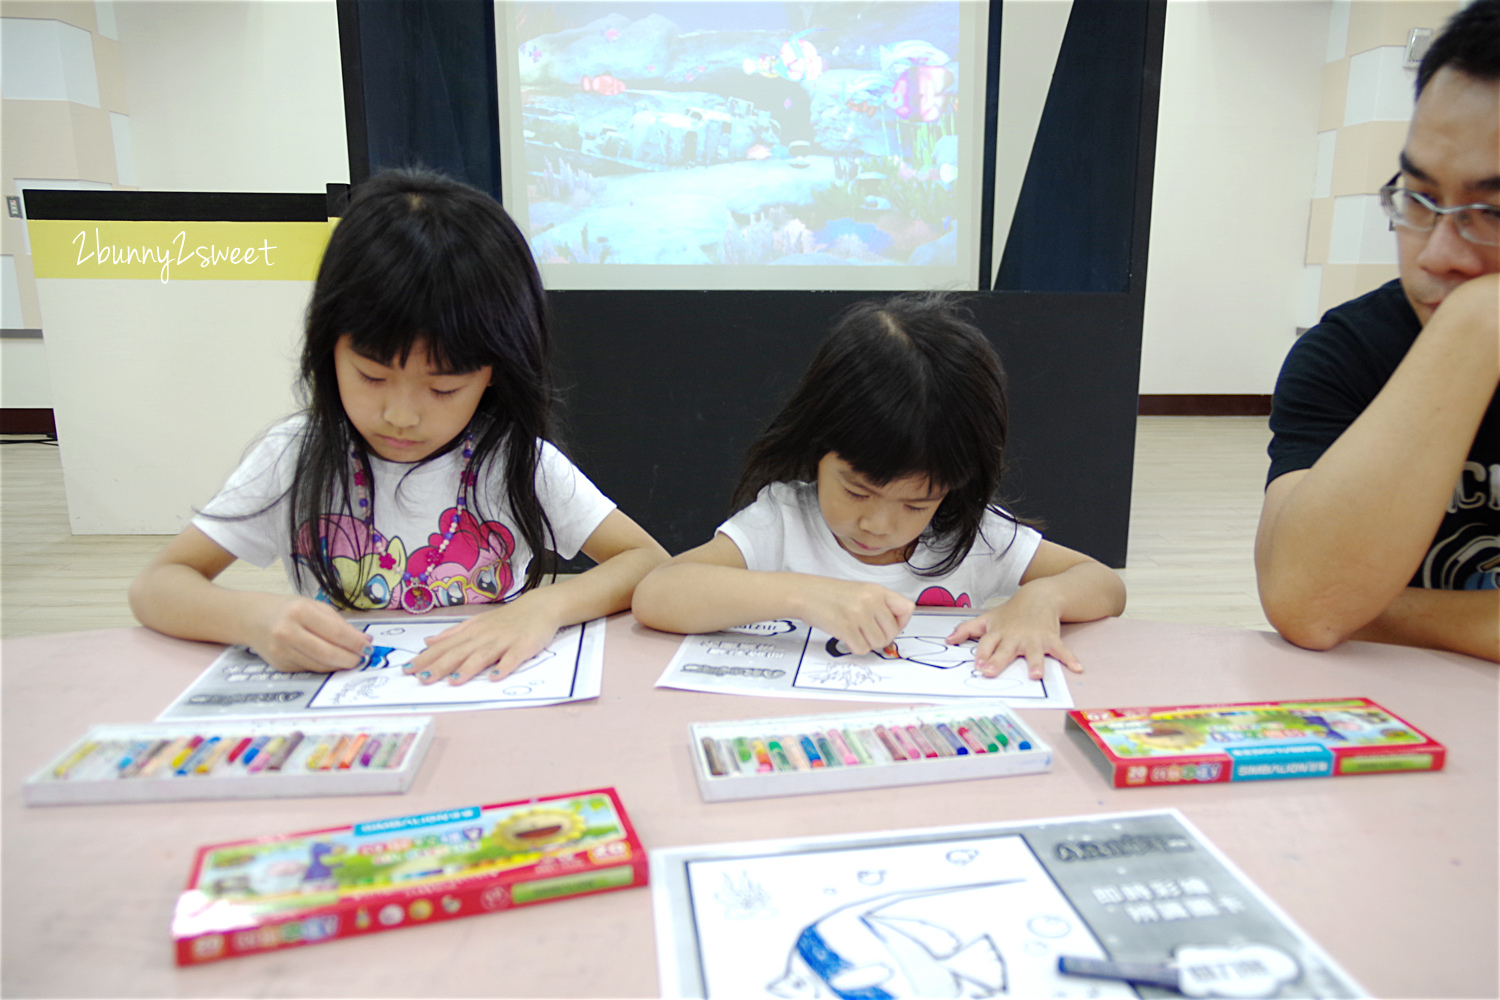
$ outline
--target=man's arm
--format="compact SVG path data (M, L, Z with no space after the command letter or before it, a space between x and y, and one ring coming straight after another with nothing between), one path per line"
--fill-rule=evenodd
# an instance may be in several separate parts
M1424 556L1441 521L1480 422L1500 380L1500 276L1492 274L1461 284L1441 304L1379 395L1312 467L1280 476L1267 487L1256 543L1256 562L1261 600L1269 620L1288 641L1311 648L1327 649L1380 619L1388 642L1408 627L1414 643L1473 652L1469 647L1442 640L1461 631L1462 602L1424 602L1420 631L1396 603ZM1416 642L1417 635L1429 635L1439 642Z

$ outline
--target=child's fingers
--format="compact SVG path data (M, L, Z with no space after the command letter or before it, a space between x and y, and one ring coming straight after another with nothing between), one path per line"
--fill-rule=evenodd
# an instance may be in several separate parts
M484 671L484 675L491 681L498 681L510 675L531 658L537 651L527 652L523 647L512 647L494 664Z
M961 622L946 639L947 644L953 645L973 639L977 639L985 635L988 630L988 621L983 617L978 617Z
M1015 640L997 631L990 631L983 635L976 647L976 667L983 676L990 677L998 676L1018 655L1017 645Z
M1060 662L1068 669L1076 673L1083 673L1083 666L1076 656L1064 645L1059 641L1052 644L1046 652Z

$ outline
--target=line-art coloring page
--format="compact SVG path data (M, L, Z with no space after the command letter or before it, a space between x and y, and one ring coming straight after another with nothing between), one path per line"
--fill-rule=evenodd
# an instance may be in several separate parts
M658 687L776 697L897 702L951 702L969 699L1000 700L1019 708L1068 708L1074 705L1059 662L1047 656L1042 679L1030 680L1026 661L1018 658L996 677L985 677L975 669L975 641L950 644L945 640L965 616L917 611L889 648L857 655L826 632L792 619L767 621L708 634L687 636L657 683Z

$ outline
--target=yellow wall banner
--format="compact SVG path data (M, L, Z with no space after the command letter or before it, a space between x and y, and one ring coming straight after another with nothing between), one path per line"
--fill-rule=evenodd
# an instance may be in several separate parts
M313 280L333 227L329 222L201 222L29 220L28 224L36 278L153 279L165 284L172 280Z

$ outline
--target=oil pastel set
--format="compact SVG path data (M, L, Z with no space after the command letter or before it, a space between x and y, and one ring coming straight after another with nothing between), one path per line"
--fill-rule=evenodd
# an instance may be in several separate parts
M689 726L690 746L701 797L709 802L1039 773L1051 769L1051 749L1000 701L696 724Z
M575 793L396 817L334 828L206 846L198 851L189 884L179 898L172 922L178 965L190 965L505 910L514 907L647 884L647 858L613 787Z
M23 783L23 799L29 805L402 793L410 786L434 737L431 716L385 716L376 718L310 717L273 721L219 721L195 723L105 724L93 728Z
M775 997L1027 997L1128 998L1151 996L1236 997L1346 998L1368 995L1348 974L1176 809L939 828L667 848L649 852L661 995L668 998Z
M1446 747L1366 697L1139 708L1093 709L1069 712L1065 727L1114 788L1441 770L1445 763Z

